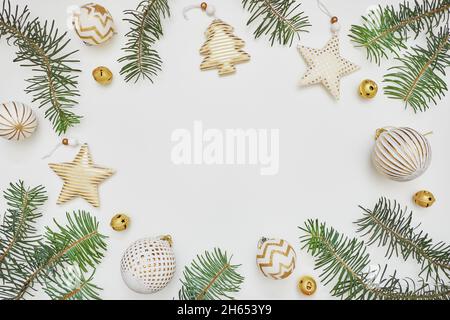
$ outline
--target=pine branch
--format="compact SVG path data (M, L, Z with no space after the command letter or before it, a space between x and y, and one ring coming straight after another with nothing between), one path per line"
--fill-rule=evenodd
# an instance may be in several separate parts
M251 25L256 21L260 22L254 33L255 38L259 38L260 36L270 34L269 40L272 47L276 41L277 42L283 45L287 45L291 46L294 38L300 39L300 32L307 32L307 29L310 25L308 17L298 10L301 4L294 0L242 0L242 4L244 8L252 14L246 25Z
M379 276L379 283L375 284L370 281L367 270L371 262L364 242L348 238L322 223L317 220L308 220L303 227L299 227L305 234L300 237L303 247L316 258L316 267L323 270L320 277L326 285L335 280L331 293L334 296L347 299L415 300L434 300L439 299L450 300L450 287L443 283L438 283L433 289L429 284L422 281L404 280L397 279L395 271L391 276L386 276L387 266L383 267L382 272Z
M82 211L73 213L73 218L67 213L68 226L63 227L55 222L59 230L55 232L48 228L45 237L45 242L41 244L40 249L36 253L33 258L34 271L26 277L26 280L19 284L14 299L23 299L36 282L43 283L45 279L48 279L48 275L54 276L57 272L58 268L63 268L65 262L80 267L81 271L86 271L87 264L93 268L102 256L106 248L105 237L98 232L98 221L87 212Z
M231 257L228 257L226 252L224 253L216 247L213 252L206 251L202 256L197 255L197 259L192 262L190 267L186 267L183 272L184 280L181 280L182 286L179 292L179 300L210 300L233 299L232 294L238 292L244 279L236 270L240 265L231 265Z
M352 25L349 36L357 45L366 49L368 60L373 61L379 64L383 58L387 58L389 53L399 56L399 51L406 48L406 42L412 33L415 38L421 33L432 33L433 29L440 25L447 25L450 17L450 0L442 0L418 1L416 0L411 4L405 0L396 10L393 6L381 7L380 5L377 10L373 11L367 16L362 17L363 21L363 25Z
M364 217L355 222L358 226L358 232L369 238L368 243L370 245L375 243L379 246L386 247L386 257L391 258L392 255L399 256L406 260L410 257L420 263L422 269L421 274L425 273L427 281L430 277L440 281L442 273L450 280L450 245L440 242L434 244L428 235L422 231L417 231L419 226L412 226L412 212L407 216L405 213L408 209L402 210L397 202L388 200L384 198L380 198L373 210L366 209L360 206L364 212Z
M21 66L30 67L36 74L26 81L30 83L25 92L33 94L33 102L39 102L39 108L46 107L45 115L52 123L54 130L59 134L65 133L67 129L79 123L81 118L71 111L72 107L77 104L75 97L79 96L77 85L77 76L72 74L80 71L72 68L68 65L79 61L70 58L77 51L62 53L70 41L66 37L67 33L60 34L53 21L41 23L37 18L31 19L29 10L27 6L20 10L18 6L13 7L9 0L4 0L0 15L0 37L6 38L7 42L19 48L14 62L19 62Z
M126 63L121 69L120 74L125 76L125 82L133 81L136 82L141 79L147 79L153 82L153 78L161 69L162 61L157 51L152 48L155 43L163 34L161 19L171 16L167 0L144 0L137 6L136 10L127 10L123 13L128 17L123 20L127 22L131 25L131 29L126 35L128 40L122 50L126 54L117 60L121 63Z
M442 28L437 36L431 35L427 40L427 47L423 48L418 45L401 57L395 59L402 63L401 65L390 68L392 72L384 76L384 82L389 84L384 87L385 94L392 99L398 99L405 102L405 107L409 105L416 111L425 111L429 108L428 104L432 102L436 105L437 99L441 99L445 94L448 89L445 79L446 74L444 70L450 66L450 35L448 29L444 30Z
M100 300L99 293L101 289L91 282L95 273L94 271L86 280L83 273L71 273L63 269L61 274L57 274L53 277L49 277L46 282L45 291L52 300Z
M0 227L0 267L0 298L6 299L10 298L15 289L12 283L16 283L24 280L27 262L27 258L34 253L37 245L41 237L36 234L36 229L34 225L37 219L41 217L42 213L37 210L43 205L47 199L46 192L43 186L39 186L32 188L25 187L23 180L13 184L11 183L9 188L4 192L4 197L7 202L8 209L4 216L3 224Z

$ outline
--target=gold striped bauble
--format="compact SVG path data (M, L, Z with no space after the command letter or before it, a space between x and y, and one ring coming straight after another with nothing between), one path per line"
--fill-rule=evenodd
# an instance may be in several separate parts
M116 32L115 24L111 15L107 9L100 5L95 3L89 3L80 7L79 11L74 13L73 18L73 25L76 32L82 41L89 45L98 45L106 42L111 39Z
M219 19L215 19L208 28L206 32L206 41L200 50L200 54L206 56L200 66L201 71L202 70L218 69L219 75L226 75L234 73L236 71L235 64L246 62L250 60L250 55L242 50L245 44L245 42L234 35L232 27Z
M33 134L36 129L38 124L37 119L33 111L29 106L19 102L8 102L0 104L0 137L9 140L13 140L18 141L23 140L29 137Z
M280 239L273 239L261 238L258 244L258 250L256 258L256 262L259 269L266 277L277 280L284 279L291 275L295 268L296 262L296 254L294 249L286 240Z
M72 162L61 163L57 164L49 164L50 168L64 181L64 184L56 204L62 204L72 199L79 197L84 199L94 207L99 207L99 201L98 188L99 184L109 177L114 173L114 170L94 165L89 149L87 144L84 144L75 158Z
M400 181L408 181L416 178L423 174L429 166L432 158L431 146L425 136L413 129L404 127L398 128L385 128L377 130L375 146L373 152L373 162L377 170L385 176L393 180Z

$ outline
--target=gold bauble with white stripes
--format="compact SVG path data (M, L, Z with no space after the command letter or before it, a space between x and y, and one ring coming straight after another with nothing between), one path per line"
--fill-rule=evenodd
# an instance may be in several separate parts
M296 254L294 249L286 240L280 239L273 239L261 238L258 244L258 250L256 258L256 262L259 269L266 277L277 280L284 279L291 275L295 268L296 262Z
M426 171L430 164L432 156L431 147L429 142L424 135L411 128L403 127L398 128L388 128L378 129L376 133L376 140L372 158L375 166L378 171L390 179L397 181L410 181L420 176Z
M116 29L113 18L108 10L99 4L93 3L89 3L80 7L79 11L75 12L73 15L73 25L76 32L82 41L89 45L98 45L107 42L113 37L116 32Z
M9 140L21 141L29 137L33 134L36 129L38 124L37 119L33 110L29 106L19 102L8 102L0 104L0 137Z
M159 291L166 287L173 277L175 272L176 266L175 256L172 247L172 240L169 235L156 237L140 239L129 246L123 255L121 261L121 275L126 285L132 290L139 293L148 294Z

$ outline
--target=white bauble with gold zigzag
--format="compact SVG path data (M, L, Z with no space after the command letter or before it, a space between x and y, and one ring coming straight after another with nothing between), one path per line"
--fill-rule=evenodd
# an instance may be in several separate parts
M257 265L261 272L267 277L277 280L284 279L290 276L294 271L296 263L296 254L294 249L286 240L280 239L273 239L261 238L258 244L258 250L256 260Z
M99 4L89 3L81 6L79 11L75 12L73 16L73 25L76 32L82 41L89 45L98 45L107 42L113 37L116 32L115 24L111 15L108 10Z

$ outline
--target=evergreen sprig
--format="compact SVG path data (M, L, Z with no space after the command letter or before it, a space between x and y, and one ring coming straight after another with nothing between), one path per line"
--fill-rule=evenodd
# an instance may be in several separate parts
M30 12L27 6L21 9L17 6L12 6L9 0L4 0L0 13L0 38L4 37L8 44L12 44L18 48L14 62L18 62L22 66L29 67L36 73L33 77L27 80L29 84L25 91L33 95L33 101L39 103L39 108L46 107L45 115L51 122L56 133L61 134L65 133L67 129L79 123L81 118L71 110L77 103L75 99L79 95L77 80L78 76L74 74L79 71L69 65L79 61L71 58L76 51L68 52L63 52L66 48L70 41L67 37L67 33L60 33L54 22L46 21L42 22L35 18L30 18Z
M139 3L135 10L127 10L123 13L127 17L123 20L129 23L131 27L130 31L126 35L128 40L122 50L126 54L117 60L126 64L121 69L120 74L124 76L126 82L132 81L136 82L141 79L147 79L153 82L153 78L161 69L162 61L157 51L153 49L153 45L163 35L162 18L170 17L170 12L167 0L145 0Z
M238 265L231 265L231 255L229 258L227 254L216 247L212 252L205 251L204 255L197 255L197 259L192 262L190 266L187 266L183 272L184 279L181 280L182 286L179 292L179 300L213 300L234 299L233 294L240 291L240 287L244 279L237 271Z
M301 32L307 32L307 28L310 26L309 19L303 12L298 10L301 4L295 0L242 0L243 7L251 13L251 15L246 25L252 25L256 20L259 24L254 33L255 38L258 38L263 35L270 35L269 40L272 46L276 42L282 45L287 45L291 46L294 39L295 38L299 39Z
M396 58L401 64L401 65L390 68L390 72L384 76L384 82L389 84L383 88L385 93L389 98L398 99L404 101L406 106L411 106L416 111L425 111L429 108L428 104L432 102L436 105L437 99L441 99L445 94L448 89L445 78L446 74L444 70L450 66L450 36L448 28L446 29L441 29L437 35L430 35L427 39L427 47L425 48L418 46L412 48L411 51L405 53L404 56Z
M430 277L436 280L440 280L443 274L450 280L450 245L440 242L434 243L427 233L417 229L419 226L412 226L412 213L406 214L407 208L402 210L399 204L395 201L391 201L381 197L373 210L367 209L360 207L364 212L364 217L355 222L358 227L358 232L368 237L368 245L375 244L386 247L386 257L390 258L394 255L399 256L406 260L410 257L421 264L421 274L425 274L427 281Z
M396 278L396 271L391 275L387 275L387 265L382 268L376 283L369 277L369 268L371 261L364 242L355 238L351 239L341 234L331 227L327 227L326 223L321 223L317 220L308 220L303 227L298 227L305 233L300 238L302 244L316 259L316 268L324 270L319 278L326 284L335 281L331 292L333 296L345 299L356 299L403 300L450 300L450 286L441 282L433 287L424 281L414 281L410 279L403 280Z
M416 37L421 33L432 33L434 28L440 25L448 25L450 14L450 0L441 0L419 1L415 0L414 2L403 1L397 10L394 6L379 7L368 15L362 17L363 21L362 25L352 25L349 36L357 45L365 48L367 53L367 57L370 61L374 61L379 64L383 58L387 58L390 53L399 56L400 51L407 48L406 42L411 36Z
M102 289L91 283L95 273L94 271L88 278L85 278L84 274L80 272L69 272L64 269L59 273L55 273L53 277L49 277L46 282L44 290L52 300L99 300L99 293Z

